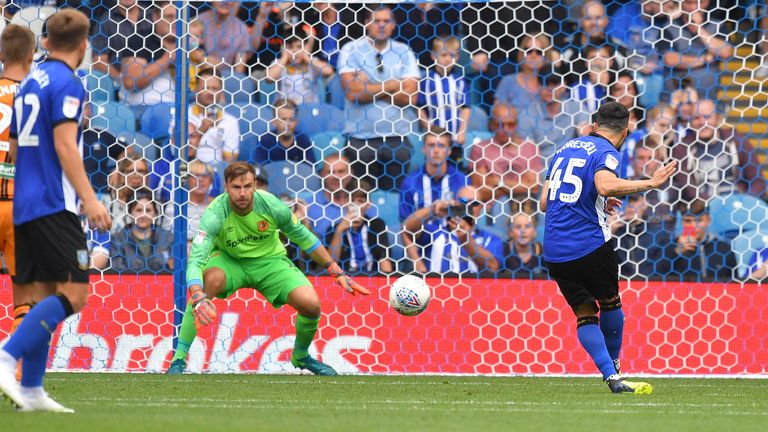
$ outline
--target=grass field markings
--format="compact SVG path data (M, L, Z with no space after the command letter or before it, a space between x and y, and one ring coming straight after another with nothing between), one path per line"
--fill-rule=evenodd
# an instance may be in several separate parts
M479 400L449 401L433 399L429 400L419 399L410 400L396 399L356 399L359 403L380 404L422 405L501 406L572 406L581 407L604 406L608 403L618 402L619 407L647 407L670 408L688 407L705 409L716 408L738 407L741 405L730 403L686 403L621 400L630 395L622 395L610 402L603 399L591 401L577 400L573 402L547 401L489 401ZM193 400L189 398L169 397L151 398L150 402L145 398L103 397L86 397L84 398L69 398L73 402L81 402L154 403L182 403ZM275 398L237 398L234 403L262 404L275 402ZM313 403L335 405L347 403L349 400L339 399L312 399ZM306 403L308 399L279 399L283 403L300 405ZM221 402L221 398L195 398L194 402ZM763 406L752 402L753 407L761 407Z
M304 375L309 379L300 378L293 380L270 380L262 381L250 379L204 379L204 383L227 384L274 384L278 385L287 384L305 384L310 385L323 384L342 385L409 386L423 386L428 385L441 386L445 385L458 386L500 386L523 387L531 385L529 381L519 382L464 382L442 381L366 381L329 380L322 378L318 378L311 375ZM195 383L203 381L192 377L208 375L187 375L180 377L154 378L150 379L144 378L118 379L113 381L122 383L130 382L141 383L183 383L190 382ZM547 382L542 385L573 388L593 385L597 378L590 378L589 382L585 377L584 382ZM74 377L62 379L58 378L48 378L48 381L73 382L81 382L81 377ZM111 379L107 378L99 381L112 381ZM547 377L536 378L544 381Z
M289 410L300 409L301 411L314 410L326 411L330 409L342 411L396 411L401 412L405 409L401 406L371 405L364 403L355 406L334 406L304 405L300 407L287 407L283 404L263 404L255 405L232 402L224 403L209 402L205 403L176 403L160 402L156 403L143 401L136 403L128 403L118 402L113 405L117 407L134 408L188 408L265 410ZM553 414L552 407L543 405L539 406L508 406L500 407L472 406L461 412L486 412L507 413L524 412ZM654 414L670 414L690 416L724 415L733 416L752 416L767 417L768 413L760 411L724 411L715 413L704 410L671 410L673 411L658 412ZM649 411L640 409L618 408L585 409L581 407L572 409L559 407L554 411L560 413L566 413L617 414L634 414L647 415ZM455 408L425 405L416 405L406 409L412 411L424 411L456 413ZM80 405L104 406L96 401L81 401Z

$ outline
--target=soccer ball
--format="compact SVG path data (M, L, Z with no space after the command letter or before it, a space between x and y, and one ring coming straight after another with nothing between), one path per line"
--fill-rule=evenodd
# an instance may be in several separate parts
M423 279L413 275L406 275L397 279L390 288L390 292L389 299L391 307L401 314L407 316L414 316L419 314L425 310L431 297L431 289Z

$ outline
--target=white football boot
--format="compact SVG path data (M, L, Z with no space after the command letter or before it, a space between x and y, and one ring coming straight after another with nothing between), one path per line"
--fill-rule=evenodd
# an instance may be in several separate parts
M23 409L23 400L19 383L17 382L16 377L15 365L9 367L11 362L0 362L0 395L6 396L16 408ZM9 358L13 358L2 350L1 355L5 354Z
M75 411L60 404L54 400L41 388L26 390L28 389L23 389L21 392L23 404L18 410L20 412L41 412L64 413L74 413Z

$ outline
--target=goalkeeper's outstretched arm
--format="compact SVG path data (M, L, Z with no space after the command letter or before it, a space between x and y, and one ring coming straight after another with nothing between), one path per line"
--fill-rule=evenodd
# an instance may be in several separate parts
M365 295L369 295L370 291L350 278L332 258L327 249L322 245L318 245L309 255L313 260L324 268L325 268L329 275L335 278L337 284L346 291L353 295L357 293Z

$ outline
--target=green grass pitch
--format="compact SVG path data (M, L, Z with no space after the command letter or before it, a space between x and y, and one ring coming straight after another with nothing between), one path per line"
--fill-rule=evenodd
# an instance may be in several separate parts
M599 378L389 376L343 376L326 379L307 375L188 375L171 377L147 374L52 374L46 378L47 389L54 398L77 411L75 415L34 414L14 413L7 401L0 404L0 431L106 432L195 431L394 431L583 431L634 430L683 432L688 431L768 431L768 381L743 379L646 379L654 385L654 394L649 396L612 395Z

